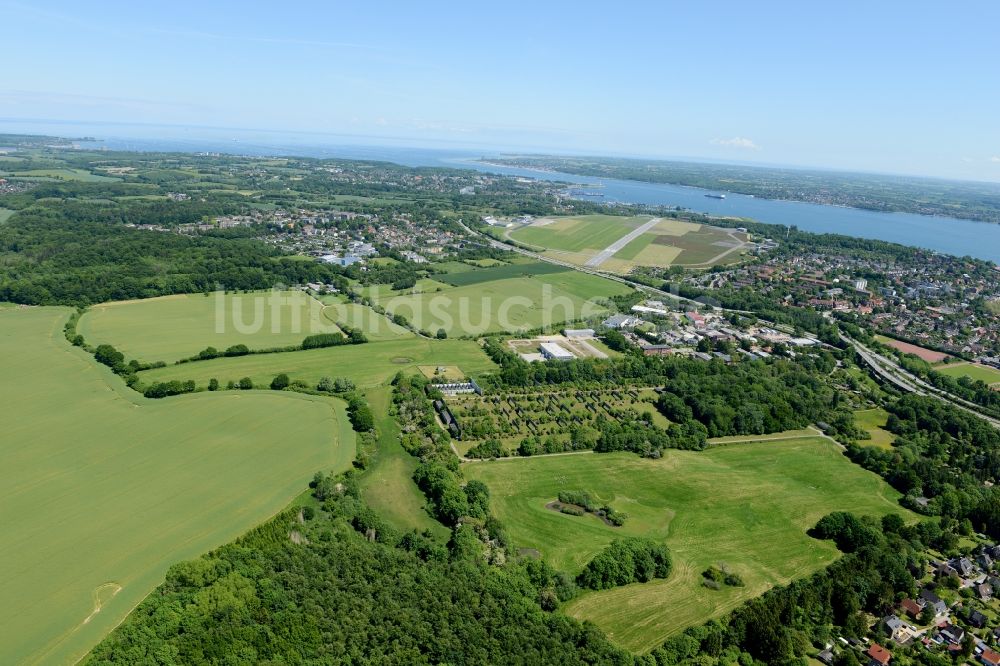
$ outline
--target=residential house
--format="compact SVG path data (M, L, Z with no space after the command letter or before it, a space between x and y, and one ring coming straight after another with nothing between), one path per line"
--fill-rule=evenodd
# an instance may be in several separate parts
M870 666L887 666L892 658L891 652L877 643L873 643L868 649L865 654L870 658L869 662Z
M961 557L951 561L950 563L952 566L961 576L966 577L971 576L975 571L975 567L969 559L965 557Z
M1000 666L1000 653L986 647L979 656L979 662L985 666Z
M966 632L960 627L950 623L945 623L939 630L939 636L945 641L951 644L956 645L961 644Z
M894 642L902 644L910 640L913 636L910 626L895 615L890 615L883 619L886 630L889 636Z
M948 609L947 604L934 593L931 590L925 589L921 591L920 597L925 603L925 605L930 604L932 607L936 615L942 615L946 613Z
M922 611L922 606L912 599L906 598L900 604L900 610L912 619L918 618Z

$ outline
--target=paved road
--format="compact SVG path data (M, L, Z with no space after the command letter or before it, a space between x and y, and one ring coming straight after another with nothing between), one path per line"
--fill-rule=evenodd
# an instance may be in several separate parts
M633 240L652 228L661 221L661 218L654 218L622 237L590 259L585 264L586 267L595 268L599 267L603 262L610 258Z

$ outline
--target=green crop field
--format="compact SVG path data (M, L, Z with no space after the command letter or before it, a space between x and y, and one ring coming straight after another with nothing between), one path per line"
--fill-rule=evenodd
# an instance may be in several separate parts
M139 374L143 382L194 379L199 386L206 386L210 378L216 378L224 385L230 380L236 381L248 375L256 384L267 385L276 374L286 373L293 379L301 379L314 384L323 376L348 378L363 388L376 387L388 381L399 371L418 372L420 365L457 365L468 375L479 376L496 367L476 342L463 340L432 340L414 337L410 339L402 339L368 343L360 346L355 345L299 351L214 359L150 370Z
M644 653L685 628L718 616L773 586L813 572L838 557L834 545L812 539L805 533L824 514L838 509L876 515L892 512L909 515L897 505L899 495L878 477L850 463L831 441L816 436L797 439L726 446L700 452L666 451L661 459L649 461L628 453L559 455L464 464L466 478L482 479L490 488L495 512L507 528L515 546L537 549L555 567L575 573L610 541L621 535L641 535L664 540L674 555L674 572L665 580L584 594L564 607L570 615L595 622L618 644ZM570 516L544 507L562 490L585 490L630 516L623 527L614 529L592 515ZM746 587L710 590L700 585L700 572L721 562L743 577Z
M523 263L500 264L485 268L439 276L442 281L454 286L468 286L506 279L530 276L538 276L552 274L574 272L570 269L546 262L531 262Z
M80 169L66 168L54 168L50 169L40 169L18 172L14 175L18 177L43 178L51 178L61 180L68 180L88 182L110 182L119 181L119 178L104 176Z
M942 374L954 377L959 377L966 376L973 380L978 380L990 385L1000 383L1000 370L984 365L973 363L952 363L938 365L933 369Z
M260 392L201 393L156 401L143 399L63 337L62 326L71 311L64 308L0 309L0 358L4 358L0 389L5 418L0 433L0 509L5 534L0 546L0 627L0 663L74 663L162 581L168 567L231 541L289 504L318 469L347 469L354 456L354 437L340 401L290 393Z
M447 261L434 264L434 269L450 273L463 273L477 270L475 265L461 261Z
M557 326L563 322L605 314L607 309L577 294L585 294L587 282L575 277L563 280L575 293L563 289L547 280L551 275L534 277L509 278L445 289L439 292L411 294L391 294L377 298L377 303L388 312L404 316L418 328L432 332L442 328L452 337L507 331L512 332L533 329L546 325ZM594 286L594 295L603 297L618 290L619 284L587 275ZM471 274L462 272L458 277Z
M161 361L170 362L194 355L209 346L222 350L234 344L245 344L252 349L298 345L307 335L338 331L336 324L324 315L324 304L300 291L261 291L235 294L216 292L209 294L184 294L140 300L105 303L93 306L80 320L78 331L91 344L111 343L128 357L148 362Z
M650 216L630 217L607 215L585 215L572 217L549 218L536 221L532 224L515 230L510 233L511 238L520 242L549 249L576 252L587 250L602 250L645 222L650 220Z
M323 310L323 315L326 319L339 325L358 329L364 332L368 339L373 342L414 337L414 333L396 324L367 306L351 302L345 296L320 296L320 301L326 306Z
M871 435L871 439L858 442L863 445L869 445L887 449L891 448L896 436L884 429L888 418L888 412L879 408L864 410L854 412L856 424Z

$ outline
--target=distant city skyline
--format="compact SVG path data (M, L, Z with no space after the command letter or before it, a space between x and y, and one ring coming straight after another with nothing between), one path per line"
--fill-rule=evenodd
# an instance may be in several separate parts
M166 125L227 131L323 134L359 143L682 159L1000 181L1000 82L993 31L1000 22L1000 4L973 1L947 7L928 2L840 3L833 9L783 1L752 5L725 1L702 5L627 2L609 11L605 3L505 3L501 6L375 3L290 3L260 7L228 2L153 6L108 2L86 5L57 1L38 6L0 0L8 64L0 78L0 131L73 122L128 126L139 132Z

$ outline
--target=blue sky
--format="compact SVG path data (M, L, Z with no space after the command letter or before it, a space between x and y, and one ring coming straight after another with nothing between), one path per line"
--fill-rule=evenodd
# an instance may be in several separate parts
M5 63L0 74L0 132L15 119L48 119L308 131L357 135L386 144L398 140L479 148L698 158L920 174L1000 181L1000 2L723 2L339 2L0 2Z

